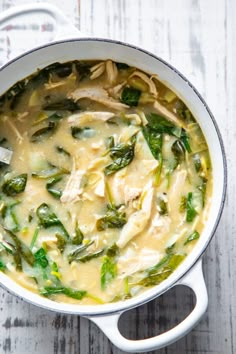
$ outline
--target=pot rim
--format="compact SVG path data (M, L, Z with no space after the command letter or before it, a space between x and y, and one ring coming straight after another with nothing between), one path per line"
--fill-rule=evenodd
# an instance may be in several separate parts
M223 186L221 199L217 215L216 215L214 224L211 229L211 231L198 255L196 257L187 267L183 268L176 280L174 277L173 280L162 289L158 291L158 288L161 284L165 284L167 280L172 278L172 276L158 285L151 288L153 289L157 289L153 294L149 294L148 290L141 294L131 299L126 300L110 304L94 305L70 305L73 310L63 309L64 303L60 303L46 299L44 304L39 303L36 298L41 298L41 296L33 293L15 282L19 288L23 289L32 294L32 299L26 297L19 294L17 290L13 290L2 282L0 278L0 286L10 293L27 302L34 305L51 311L70 314L75 314L90 317L98 315L103 315L126 311L138 306L142 305L154 299L170 289L176 284L192 269L202 256L212 239L219 224L226 198L227 180L227 168L226 155L223 140L216 120L204 99L195 87L180 71L163 59L147 50L139 47L122 41L95 37L85 37L81 38L72 38L59 40L36 47L21 54L9 61L0 68L0 74L6 67L32 53L45 48L70 42L102 42L109 43L126 47L139 51L149 56L165 65L185 82L194 92L206 110L208 115L214 126L219 142L222 157L223 167ZM140 298L141 295L145 297L144 299ZM93 309L88 311L88 308ZM7 275L6 277L10 279ZM36 295L35 300L34 295Z

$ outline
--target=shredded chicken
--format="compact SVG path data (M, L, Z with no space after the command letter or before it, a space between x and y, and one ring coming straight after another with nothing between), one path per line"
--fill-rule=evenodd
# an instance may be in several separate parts
M117 264L118 268L118 273L121 278L131 275L137 272L142 271L148 268L155 266L160 260L162 255L156 250L145 248L142 249L138 252L128 247L124 254L120 257Z
M100 103L112 109L117 110L121 110L129 108L129 106L119 102L108 96L108 94L106 90L100 87L89 87L87 88L79 88L72 92L69 96L69 98L71 98L76 101L77 101L83 98L87 98Z
M103 121L105 122L111 118L115 116L115 114L111 112L96 112L84 111L86 112L78 113L74 114L68 117L68 121L69 123L84 124L95 121Z
M142 231L146 226L150 218L152 205L153 195L154 190L150 183L148 183L145 188L143 192L143 196L141 209L136 212L133 213L129 218L128 222L126 223L121 231L120 237L118 241L117 242L117 246L121 248L125 247L130 240L132 239Z
M160 114L163 114L163 116L175 124L180 127L185 127L185 124L182 122L171 112L159 102L156 100L153 105L154 109Z
M93 80L101 76L105 71L105 62L100 62L102 63L99 63L95 65L91 68L90 69L91 73L92 73L90 77L91 80Z
M80 194L81 196L83 190L81 187L81 182L83 175L84 177L85 172L84 170L80 170L76 169L76 165L74 160L73 163L73 167L71 173L64 190L60 199L62 203L74 203L80 200Z
M111 94L109 95L117 99L120 97L121 91L123 88L127 83L127 81L125 81L115 86L108 89L108 93Z
M118 70L116 64L111 61L112 60L107 60L106 62L106 66L107 78L110 85L115 83L116 80L118 75Z
M140 188L129 187L128 185L125 185L124 189L125 201L126 205L129 202L134 200L140 196L142 192L142 189Z
M135 72L130 75L129 79L131 79L137 77L142 80L145 84L147 84L149 91L149 93L155 97L156 99L157 95L157 90L155 85L151 78L150 78L145 74L141 72L136 70Z

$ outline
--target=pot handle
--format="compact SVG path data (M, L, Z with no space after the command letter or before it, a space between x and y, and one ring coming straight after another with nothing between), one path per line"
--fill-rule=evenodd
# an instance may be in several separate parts
M5 11L0 14L0 46L3 53L7 51L6 58L1 58L0 63L0 67L3 63L2 61L7 61L11 59L25 51L47 43L63 39L83 37L82 33L75 27L71 24L71 20L64 15L62 11L55 6L48 3L33 3L23 5L15 6Z
M108 315L89 317L105 334L115 346L124 351L137 353L150 351L162 348L176 341L187 334L200 320L207 308L208 302L208 297L205 283L202 270L202 261L200 260L189 273L174 285L184 285L190 287L194 292L196 296L196 304L192 312L179 324L175 327L164 333L151 338L140 340L129 340L122 336L118 327L118 322L122 312L114 314Z

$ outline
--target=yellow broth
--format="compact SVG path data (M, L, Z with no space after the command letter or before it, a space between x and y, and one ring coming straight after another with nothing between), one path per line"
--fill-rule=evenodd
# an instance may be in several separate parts
M98 304L128 299L165 280L191 252L202 232L209 211L212 187L212 172L207 144L198 124L185 104L157 78L127 65L109 60L103 62L82 62L56 63L17 83L0 98L0 113L1 125L0 146L14 151L10 166L1 163L0 192L0 269L24 287L58 302L86 304Z

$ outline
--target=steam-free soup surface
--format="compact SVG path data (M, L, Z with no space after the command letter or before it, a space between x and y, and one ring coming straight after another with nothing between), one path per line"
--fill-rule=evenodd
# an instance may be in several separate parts
M200 128L189 109L172 91L161 83L155 75L149 75L133 67L109 60L102 62L83 62L55 63L16 84L0 98L1 139L0 146L14 151L10 166L1 163L0 192L0 269L27 289L60 302L87 304L98 304L128 299L165 280L191 252L202 232L209 208L212 185L212 178L208 148Z

